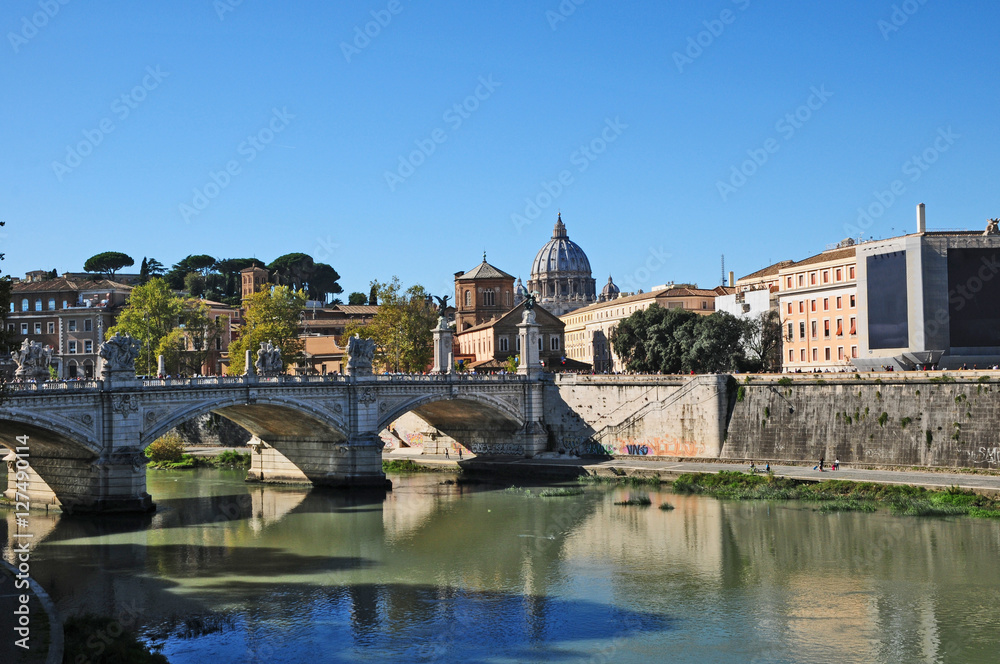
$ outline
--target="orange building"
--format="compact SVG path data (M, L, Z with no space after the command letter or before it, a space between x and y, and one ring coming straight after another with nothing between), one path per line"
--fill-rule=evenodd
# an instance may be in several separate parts
M851 360L858 357L857 298L857 268L856 247L845 242L838 247L778 269L779 307L783 328L782 369L786 372L836 371L852 368Z

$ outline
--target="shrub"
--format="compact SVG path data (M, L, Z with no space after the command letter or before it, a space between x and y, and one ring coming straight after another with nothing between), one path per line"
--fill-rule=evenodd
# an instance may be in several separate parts
M637 497L614 503L615 505L628 506L650 506L652 503L651 499L647 496L637 496Z
M146 448L145 455L154 463L172 462L176 463L181 461L184 455L184 446L181 437L175 433L169 433L157 439Z
M790 386L793 382L791 378L787 377L782 377L776 382L780 386Z
M744 401L746 390L744 386L740 386L737 391L737 401L740 402Z
M908 417L902 417L900 421L901 427L905 429L912 421L912 418Z

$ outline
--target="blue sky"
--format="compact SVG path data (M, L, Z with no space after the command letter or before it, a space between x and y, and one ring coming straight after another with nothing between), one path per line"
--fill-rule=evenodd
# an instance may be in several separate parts
M107 249L156 258L168 266L190 253L270 259L299 250L335 266L348 293L394 275L438 293L451 292L453 272L473 268L486 250L491 263L527 281L531 260L550 235L559 209L572 237L588 254L599 285L612 273L618 283L643 288L673 280L718 285L721 253L739 276L781 259L802 259L849 235L887 237L914 230L915 204L926 202L929 228L984 228L987 217L1000 216L1000 96L998 92L1000 5L986 0L954 3L931 0L779 3L747 0L677 3L534 0L476 3L451 1L293 2L210 0L150 3L9 0L0 11L0 154L0 246L5 274L41 268L76 272L88 256ZM870 212L859 226L859 207Z

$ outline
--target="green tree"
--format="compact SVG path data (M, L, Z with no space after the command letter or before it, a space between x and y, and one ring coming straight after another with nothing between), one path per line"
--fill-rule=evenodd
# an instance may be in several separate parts
M126 254L119 252L104 252L88 258L84 265L84 270L93 273L98 273L110 279L114 277L115 273L122 268L134 265L134 260Z
M169 272L165 273L165 278L171 289L178 291L183 290L185 286L184 281L188 273L193 272L200 272L204 277L209 267L215 264L215 259L210 256L204 255L189 255L173 265Z
M207 277L216 263L216 259L214 257L207 255L193 255L187 257L188 267L196 271L200 272L203 277Z
M344 291L338 282L340 276L333 267L325 263L315 263L314 268L308 279L308 291L311 298L315 300L327 301L330 296L334 296Z
M346 338L356 334L361 337L374 339L376 343L375 362L390 371L421 372L427 368L433 357L432 329L437 320L437 311L427 300L427 293L421 285L412 285L404 291L398 278L394 276L390 283L373 282L373 288L381 304L378 312L369 325L349 324L345 329L342 345L346 345Z
M747 364L742 341L746 327L744 322L725 312L716 312L706 317L684 309L665 309L653 303L649 308L634 313L619 323L611 335L611 342L617 355L624 361L626 370L644 373L661 373L731 371L743 370Z
M154 278L145 284L135 287L131 292L128 303L119 314L116 324L106 332L107 339L117 333L127 334L138 340L141 345L139 357L135 360L137 374L154 374L157 369L157 352L161 342L179 324L184 308L183 300L173 295L168 285L163 279Z
M743 345L747 352L748 364L748 370L762 370L770 372L781 372L781 361L782 325L778 311L770 309L746 321L743 339Z
M264 290L253 294L245 300L246 313L242 330L239 338L229 345L229 374L239 375L245 372L245 351L250 350L253 358L261 343L270 341L281 349L283 368L295 363L301 359L303 344L299 337L300 318L305 307L306 295L304 291L294 291L286 286L278 286L271 290Z
M368 300L366 294L359 292L351 292L348 297L348 305L366 305Z
M149 281L148 261L146 257L143 257L141 264L139 276L139 284L143 284Z
M201 274L197 272L190 272L185 276L184 283L184 290L192 297L200 297L204 295L206 287L206 278Z
M372 282L368 299L368 305L373 306L378 306L378 299L377 282Z

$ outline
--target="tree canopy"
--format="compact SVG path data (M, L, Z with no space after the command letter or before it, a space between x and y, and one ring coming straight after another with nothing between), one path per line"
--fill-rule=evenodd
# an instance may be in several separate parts
M141 345L139 355L135 363L137 373L151 375L156 373L158 350L163 339L169 335L179 324L184 307L184 301L173 294L167 283L163 279L155 278L142 285L136 286L131 292L128 303L119 314L116 324L107 330L106 339L117 333L127 334L138 340Z
M374 339L376 343L375 362L389 371L421 372L426 370L433 358L432 329L437 320L437 311L427 300L428 295L421 285L412 285L404 291L398 278L394 276L389 283L372 282L372 288L381 304L378 312L369 325L363 326L357 323L349 324L345 329L341 346L347 344L347 338L356 334L361 337Z
M348 305L366 305L368 301L367 297L364 293L358 292L351 292L348 297Z
M722 311L705 316L686 309L665 309L653 303L649 308L637 311L619 323L610 337L615 353L624 361L626 370L644 373L694 373L744 371L756 368L746 355L744 342L751 323Z
M110 279L114 276L117 271L125 267L134 265L134 260L126 254L119 252L103 252L89 258L84 264L84 270L88 272L101 274Z
M289 286L296 290L305 290L309 298L315 300L326 300L328 295L335 295L344 291L338 282L340 276L332 266L324 263L316 263L310 255L302 253L289 253L277 258L267 266L275 283Z
M239 338L230 344L229 351L229 374L238 375L245 373L245 351L250 350L253 359L261 343L269 341L281 349L283 369L301 359L303 344L298 335L301 315L305 307L306 295L304 291L294 291L286 286L278 286L271 290L264 290L253 294L244 300L246 311L243 327Z

